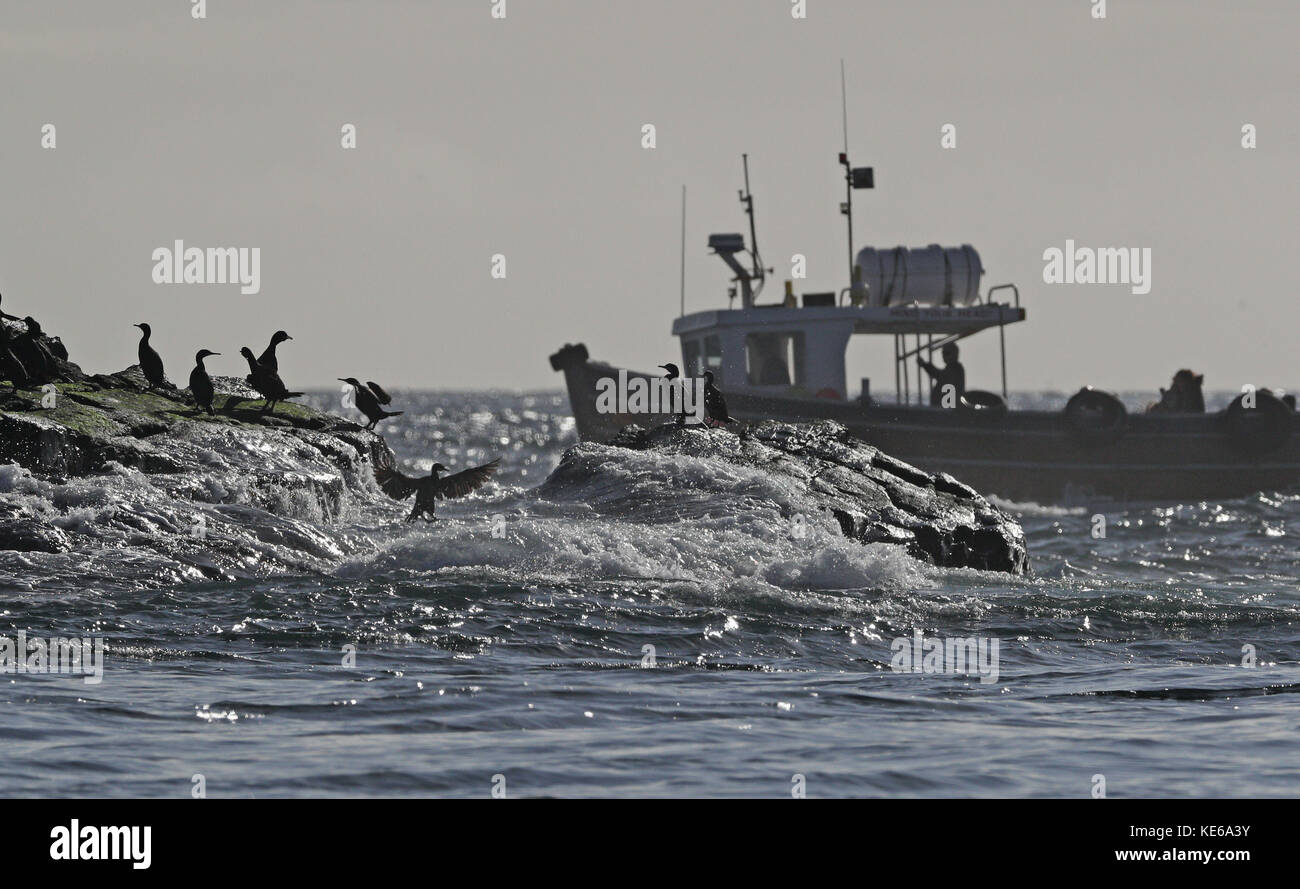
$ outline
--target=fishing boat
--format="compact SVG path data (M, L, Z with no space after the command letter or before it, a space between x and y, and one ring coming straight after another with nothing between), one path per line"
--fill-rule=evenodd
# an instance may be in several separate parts
M1016 284L981 287L984 271L977 251L969 245L852 249L852 191L875 185L872 168L853 168L843 153L847 198L841 208L849 220L850 285L837 292L795 294L790 280L781 301L764 305L757 301L767 274L758 252L747 157L741 201L749 220L749 247L740 233L711 234L707 245L733 272L730 307L681 314L671 325L681 344L681 374L691 379L710 371L725 396L730 415L742 423L773 419L789 422L836 420L869 444L930 472L947 472L986 494L1037 503L1162 502L1230 498L1293 487L1300 479L1300 439L1294 406L1266 389L1242 392L1226 409L1213 413L1172 410L1130 413L1116 395L1084 386L1057 411L1008 409L1005 328L1027 320ZM551 356L552 369L563 372L579 436L586 441L607 441L625 426L672 422L681 409L629 410L627 401L598 398L611 384L660 376L591 360L585 344L567 345ZM915 363L973 335L998 336L1001 359L1001 391L927 392ZM893 398L875 398L867 379L852 397L847 388L845 355L852 336L877 337L892 344L895 365Z

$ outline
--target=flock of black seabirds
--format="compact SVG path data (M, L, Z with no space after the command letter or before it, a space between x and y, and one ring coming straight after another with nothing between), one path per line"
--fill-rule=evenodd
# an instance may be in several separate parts
M76 381L85 377L70 362L68 350L58 337L49 337L32 316L20 318L0 310L0 379L11 382L11 392L42 387L55 382ZM391 466L375 466L374 475L382 490L393 499L403 500L414 494L416 499L407 520L433 520L437 499L464 497L482 486L499 468L499 457L489 462L444 477L447 467L435 461L427 477L409 477ZM275 332L263 353L257 357L246 345L239 350L250 368L244 382L264 399L262 414L273 414L277 403L302 396L303 392L289 391L280 376L277 346L293 338L282 330ZM365 429L374 431L378 422L404 413L386 409L393 397L374 381L363 384L353 377L338 378L352 387L355 406L369 419ZM144 391L178 391L167 379L162 358L149 342L153 331L148 323L137 323L141 336L138 346L139 368L147 384ZM215 416L216 389L204 363L205 359L222 353L200 348L189 376L189 391L198 411ZM26 330L14 336L7 321L24 323ZM233 395L225 404L226 411L243 398Z
M55 382L77 380L80 376L69 363L69 353L59 338L46 335L35 318L10 315L0 308L0 378L11 382L12 392L40 387ZM433 521L436 499L465 497L483 485L498 470L500 458L444 477L447 467L434 461L428 477L410 477L390 466L375 466L375 477L382 490L393 499L403 500L415 494L415 501L407 522L420 518ZM305 393L288 390L279 374L278 345L293 338L282 329L273 334L267 347L259 357L246 345L239 350L249 366L246 384L265 399L261 412L273 414L277 403L301 396ZM380 421L404 413L386 409L393 399L379 384L350 377L337 379L352 386L355 406L368 420L365 430L374 430ZM163 359L150 343L152 332L149 323L134 324L142 331L138 347L139 368L147 384L144 391L177 389L166 379ZM206 358L222 354L205 348L198 351L189 378L189 392L198 410L215 417L216 390L204 364ZM704 404L707 425L719 425L738 422L729 416L723 395L714 384L713 373L705 371ZM676 364L661 365L667 380L683 379ZM14 337L5 321L22 322L26 330ZM679 426L686 423L684 410L674 417ZM226 403L226 410L242 398L233 396Z

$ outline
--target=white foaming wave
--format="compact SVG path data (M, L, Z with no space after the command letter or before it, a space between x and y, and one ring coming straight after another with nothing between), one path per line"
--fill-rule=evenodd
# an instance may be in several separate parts
M40 483L31 474L26 468L16 463L0 464L0 494L16 493L21 494L34 494L38 492Z
M650 499L656 502L643 512L633 509L646 476L635 472L626 477L625 490L612 510L602 511L586 501L559 504L538 499L530 492L500 496L474 509L465 503L441 511L437 523L403 526L375 553L353 557L337 569L344 577L403 571L479 576L549 584L620 581L686 584L700 590L747 589L754 595L811 590L916 589L934 586L932 570L906 555L900 547L880 544L867 546L843 537L837 521L826 511L815 512L786 479L740 466L720 475L683 460L683 474L715 488L730 488L732 496L707 499L708 511L700 512L698 498L676 515L663 509L657 489ZM808 508L801 536L795 534L788 512ZM501 517L504 536L493 537L493 515Z
M225 577L328 571L349 553L371 544L351 526L360 519L390 511L392 506L349 488L319 459L276 482L276 473L242 455L238 461L219 458L210 446L213 436L206 436L194 449L207 451L199 473L148 473L110 462L97 474L58 481L45 480L16 464L0 465L0 514L56 530L47 540L60 540L63 552L0 552L0 584L24 588L84 590L97 586L148 584L154 586ZM175 446L182 451L192 444L184 440Z
M1020 502L999 497L995 495L987 495L986 499L991 503L1006 511L1024 516L1042 517L1047 518L1084 515L1089 512L1084 506L1068 506L1046 505L1030 501Z

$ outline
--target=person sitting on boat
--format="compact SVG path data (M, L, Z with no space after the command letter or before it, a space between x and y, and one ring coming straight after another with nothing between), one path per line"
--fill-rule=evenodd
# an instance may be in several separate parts
M957 407L965 394L965 377L964 368L958 359L959 351L956 343L948 343L943 346L941 353L944 361L944 367L940 368L918 357L918 363L930 376L932 380L930 402L932 406L943 407Z
M1196 374L1187 369L1181 369L1174 375L1170 389L1161 388L1161 399L1151 404L1146 408L1146 412L1195 413L1205 413L1205 405L1202 388L1204 374Z

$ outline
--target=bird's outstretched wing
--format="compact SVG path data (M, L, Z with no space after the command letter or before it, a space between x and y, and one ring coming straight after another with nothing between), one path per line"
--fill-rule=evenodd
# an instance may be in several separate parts
M374 472L376 480L384 492L393 499L402 500L412 495L417 489L419 480L405 475L392 466L376 466Z
M499 468L499 457L488 463L459 472L441 479L437 497L456 498L465 496L482 486Z
M376 383L372 381L367 381L366 385L373 393L378 401L382 405L386 405L391 403L392 397L382 388Z

